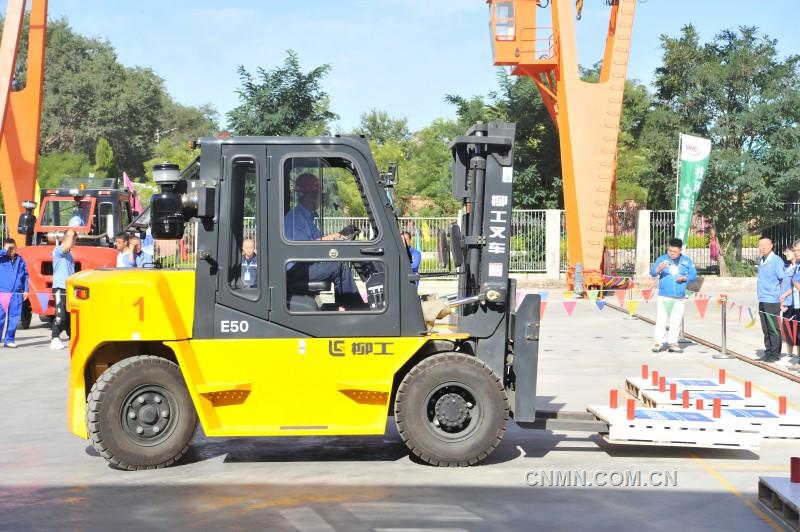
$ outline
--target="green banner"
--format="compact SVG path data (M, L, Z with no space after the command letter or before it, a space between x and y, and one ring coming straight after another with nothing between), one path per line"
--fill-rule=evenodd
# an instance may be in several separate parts
M711 140L687 135L680 135L680 161L676 209L675 236L683 241L685 247L690 228L696 199L702 185L708 166L711 147Z

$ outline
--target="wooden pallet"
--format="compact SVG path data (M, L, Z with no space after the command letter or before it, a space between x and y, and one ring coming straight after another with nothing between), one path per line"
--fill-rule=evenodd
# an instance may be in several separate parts
M587 410L609 425L609 433L603 437L610 443L632 445L650 445L692 447L697 448L758 449L762 439L760 431L749 422L724 411L720 419L713 419L708 413L692 410L635 408L635 419L628 421L626 407L613 409L608 406L589 406Z
M786 415L779 415L777 408L773 409L723 409L722 412L727 413L747 422L760 430L762 437L767 438L800 439L800 412L793 410L788 410Z
M688 390L690 403L693 409L697 399L702 399L705 405L712 405L714 399L720 399L723 408L767 408L778 411L778 402L761 393L753 393L750 398L745 397L743 391L725 391ZM652 390L644 389L640 391L640 399L645 406L656 408L683 407L682 390L677 394L675 399L671 399L669 391L661 392L656 389Z
M800 531L800 484L790 482L788 477L759 477L758 498L761 505L791 530Z
M672 382L676 383L679 394L684 390L694 391L735 392L743 394L743 387L737 383L727 382L721 385L717 379L689 378L666 378L667 389ZM640 377L626 377L625 387L626 391L638 399L642 398L641 392L644 390L659 390L658 384L654 385L650 379L644 379Z

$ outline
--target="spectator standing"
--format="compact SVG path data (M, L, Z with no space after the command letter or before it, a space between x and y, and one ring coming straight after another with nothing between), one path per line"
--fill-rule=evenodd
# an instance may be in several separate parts
M127 263L127 259L129 252L129 235L125 232L120 232L115 237L115 243L114 241L115 248L118 252L116 260L116 267L119 268L126 267Z
M417 249L413 247L412 240L412 234L408 231L403 231L402 236L408 252L411 264L411 268L413 273L418 274L421 262L422 257L421 252ZM419 284L419 280L417 280L417 287Z
M16 348L15 337L16 330L22 315L23 302L28 299L29 283L29 278L26 264L23 258L17 254L15 239L7 238L3 244L3 248L0 252L0 293L8 294L8 307L0 306L0 328L4 328L3 345L9 348Z
M794 246L791 244L784 247L784 255L786 263L785 268L785 276L782 285L783 292L780 297L781 307L781 315L782 319L781 324L785 332L785 338L788 354L781 357L777 364L787 366L791 364L797 342L797 334L793 338L790 332L793 328L793 324L797 322L798 314L795 307L796 291L793 285L793 279L797 269L797 256L794 250Z
M796 240L793 244L793 248L795 255L795 269L791 281L793 286L794 320L798 323L797 334L795 338L795 343L797 355L793 363L788 365L789 370L800 371L800 240Z
M69 228L64 234L62 242L54 247L53 254L53 279L52 288L55 304L55 314L51 329L51 349L63 349L64 346L60 339L60 334L63 330L69 338L71 333L70 328L69 316L66 310L66 282L68 277L74 273L74 259L71 252L77 232Z
M654 333L654 341L653 352L661 352L666 341L669 352L683 353L683 349L678 343L679 336L685 311L686 290L688 285L696 280L697 276L696 269L691 259L681 253L683 243L681 239L674 238L669 241L667 253L659 257L651 267L651 276L658 279L657 318ZM669 321L669 330L667 333L667 325Z
M765 352L762 361L775 363L780 359L781 351L781 338L778 329L778 318L781 306L782 285L785 274L785 267L783 261L774 253L772 240L765 236L758 241L758 247L761 257L758 267L757 288L757 293L759 304L759 313L764 340Z
M257 287L258 279L258 262L257 255L255 251L255 242L251 239L245 239L242 245L242 251L241 278L243 286L249 288L253 288Z

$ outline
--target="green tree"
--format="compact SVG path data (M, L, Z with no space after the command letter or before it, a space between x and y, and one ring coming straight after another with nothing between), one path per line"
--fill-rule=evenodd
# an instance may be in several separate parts
M709 219L718 236L722 252L720 263L721 275L729 275L731 261L736 261L741 237L755 224L764 229L781 220L781 202L795 198L800 185L800 58L795 55L780 59L776 41L750 27L723 31L703 45L694 26L684 26L679 37L662 36L663 63L656 73L655 109L649 116L642 135L643 142L648 145L653 170L644 176L652 197L658 197L662 206L672 208L675 189L675 163L679 133L695 134L712 140L711 164L698 198L699 211Z
M42 119L41 124L41 150L43 154L58 152L81 152L92 156L97 138L105 137L113 148L120 168L132 173L142 173L142 161L149 157L154 141L154 135L163 116L164 89L162 80L149 69L125 67L118 62L115 51L107 41L82 36L74 32L64 18L49 23Z
M64 177L84 177L89 175L93 171L93 167L88 156L83 153L68 152L64 153L51 153L40 156L38 163L37 180L41 188L58 187ZM39 202L39 197L34 200Z
M399 204L404 213L412 215L435 215L452 214L457 211L457 205L451 195L451 155L448 145L455 137L463 133L463 129L459 123L453 120L437 119L417 133L413 141L413 149L408 160L401 170L401 178L396 190Z
M302 71L297 53L290 49L282 66L269 70L259 67L255 75L251 74L241 65L238 70L241 86L237 91L241 104L228 113L228 122L231 129L238 135L312 135L326 133L330 120L334 120L339 117L329 110L329 100L321 84L322 80L330 70L330 65L326 64L315 68L306 73Z
M114 151L109 143L104 137L100 137L97 143L95 151L95 161L94 172L97 177L117 178L121 177L121 172L119 172L114 155Z
M391 141L400 142L407 141L412 137L408 127L407 119L403 118L394 118L386 111L373 109L368 112L361 115L360 120L360 124L355 131L356 134L364 135L372 142L379 144L384 144Z

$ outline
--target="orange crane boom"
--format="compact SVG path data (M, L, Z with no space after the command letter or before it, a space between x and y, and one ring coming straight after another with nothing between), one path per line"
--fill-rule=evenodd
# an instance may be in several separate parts
M19 90L13 90L17 53L24 20L25 0L8 0L7 11L0 48L0 187L2 191L9 236L17 239L20 247L26 242L17 232L16 221L22 211L21 202L35 198L43 88L47 13L47 0L31 0L31 6L27 58L27 73L25 87Z
M613 0L599 81L595 83L583 81L580 77L575 30L573 0L487 0L490 8L494 65L512 67L512 74L530 77L536 84L559 132L569 264L571 273L578 264L584 272L583 287L603 287L602 262L610 195L615 177L618 135L636 4L636 0ZM537 27L537 9L550 9L552 28ZM579 16L583 1L578 1ZM568 273L568 283L573 279Z

